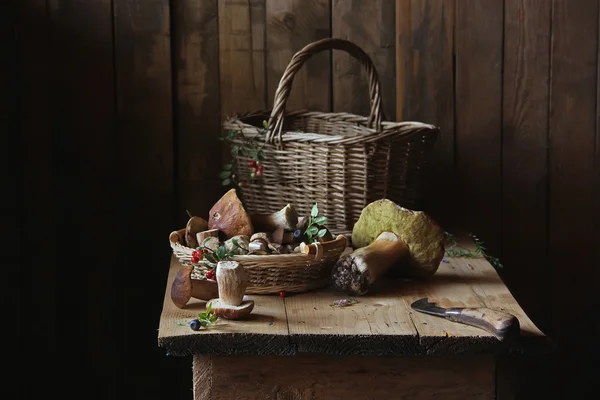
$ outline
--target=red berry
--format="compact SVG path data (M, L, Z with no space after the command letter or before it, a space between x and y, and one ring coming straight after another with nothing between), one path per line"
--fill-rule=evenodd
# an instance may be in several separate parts
M208 252L208 250L207 249L203 249L202 252L203 254L207 254Z
M262 174L262 170L259 169L256 173L256 176L261 176Z
M211 279L212 278L214 274L213 270L208 270L206 274L207 279Z
M192 257L192 263L197 263L199 262L199 258L197 257Z
M280 291L279 295L281 296L279 297L285 297L286 293L285 291Z
M246 188L247 187L247 183L244 181L243 180L240 184L240 185L242 188Z
M254 168L256 165L256 161L252 160L249 162L250 167Z
M261 164L257 166L258 170L258 171L262 171L264 169L264 165Z

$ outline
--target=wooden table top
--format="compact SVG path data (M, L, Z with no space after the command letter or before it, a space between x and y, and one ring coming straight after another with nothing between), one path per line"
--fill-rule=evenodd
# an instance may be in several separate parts
M158 329L158 345L170 355L204 354L209 355L241 354L256 355L292 355L298 353L313 353L339 355L425 355L518 353L545 350L552 347L551 343L528 317L502 281L495 269L484 258L447 258L433 277L424 282L389 280L373 287L372 294L356 297L358 303L343 308L330 306L335 300L349 297L332 289L289 295L284 298L274 295L249 295L255 302L255 307L248 319L235 321L220 319L210 329L193 332L189 327L177 325L189 321L205 310L205 301L191 299L185 309L176 308L170 298L170 286L181 265L173 255L171 261L163 307ZM511 313L519 319L522 339L516 344L509 346L502 344L492 335L478 328L464 325L414 311L409 305L423 296L443 307L491 307Z

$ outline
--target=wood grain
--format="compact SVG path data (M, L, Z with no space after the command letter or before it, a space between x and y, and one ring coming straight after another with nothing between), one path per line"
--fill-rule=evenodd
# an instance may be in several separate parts
M112 226L113 249L118 252L118 275L114 278L118 301L113 312L120 327L118 349L128 355L121 362L122 378L126 383L118 395L125 397L150 397L162 391L158 373L163 362L165 370L175 367L175 360L157 357L160 349L154 354L148 352L151 341L140 340L140 332L156 331L155 315L161 304L163 286L168 273L163 262L171 252L159 232L169 233L175 225L173 211L175 204L174 194L172 89L170 13L168 0L113 0L114 38L117 124L114 134L119 171L118 179L112 182L117 201L119 221ZM170 388L169 395L176 396L179 385Z
M550 311L546 305L538 300L540 296L546 298L550 295L547 265L547 196L548 174L547 166L550 54L550 34L551 0L524 1L520 0L505 0L503 109L502 178L502 261L506 268L500 272L531 317L544 327L549 327Z
M363 49L371 58L377 70L381 84L383 110L387 120L395 121L396 111L395 89L396 85L395 56L395 5L393 1L385 0L375 0L368 2L357 0L332 0L332 36L351 41ZM359 62L344 52L337 51L333 53L333 112L346 112L368 116L370 111L369 93L367 76Z
M220 96L222 117L264 109L266 105L266 92L264 50L265 32L265 0L224 0L218 2L219 34Z
M278 87L280 79L294 54L305 46L315 41L330 37L330 0L268 0L266 6L267 84L268 88L267 95L268 106L272 108L275 93ZM286 110L311 109L325 112L330 111L331 103L331 51L317 54L310 58L295 75L291 92L286 104Z
M292 357L237 357L225 356L212 358L212 400L238 399L243 392L243 399L288 399L292 400L357 399L435 398L454 399L476 398L481 399L494 399L494 360L490 357L413 357L329 356L300 355Z
M439 126L441 130L431 158L431 168L427 171L424 200L421 207L440 223L449 229L454 226L456 221L450 220L456 215L453 211L455 198L438 195L450 191L455 180L454 173L454 62L453 58L454 0L415 0L409 1L397 0L396 5L396 114L398 120L408 120L425 122Z
M209 330L194 332L187 326L178 325L178 323L187 323L205 309L206 302L192 298L184 309L177 308L172 302L170 297L171 285L177 272L182 267L174 256L171 261L159 327L158 344L170 355L180 356L198 354L212 355L235 354L256 354L260 355L277 354L293 354L296 350L289 342L287 320L283 299L275 296L263 296L253 295L248 297L255 301L255 306L249 317L244 320L229 321L221 319Z
M500 247L501 197L501 147L502 125L502 50L503 2L492 0L484 0L475 2L456 2L455 27L456 73L456 122L456 163L458 180L453 191L457 198L457 218L461 219L461 228L472 231L484 241L490 254L498 256Z
M576 354L589 354L589 349L585 341L578 339L577 331L592 332L594 323L592 318L584 317L583 312L572 312L582 304L598 304L594 294L598 287L597 282L590 278L597 269L597 262L591 249L598 245L597 231L594 225L594 168L596 127L597 73L597 52L598 38L596 34L598 27L598 2L587 0L576 2L554 2L552 25L552 72L549 151L550 164L549 217L549 255L553 292L562 294L552 298L552 309L555 317L553 333L560 346ZM566 273L565 267L576 266L576 273ZM579 328L573 331L573 325Z
M188 219L187 210L208 220L208 210L218 200L220 192L220 182L216 166L221 164L220 142L218 138L221 130L219 80L219 52L218 5L216 0L205 1L196 0L171 2L173 46L174 101L176 136L175 156L177 205L175 212L178 226L184 226Z
M119 254L111 237L115 226L120 223L118 194L112 190L119 174L117 147L113 136L107 133L114 132L116 126L112 18L111 0L101 0L88 3L70 0L49 2L49 13L52 23L53 48L56 55L54 70L54 85L52 105L55 137L60 138L55 145L55 158L59 160L57 173L61 178L55 189L59 199L61 238L69 238L72 259L85 259L88 253L86 248L93 245L105 250L86 260L85 266L77 275L71 272L80 265L67 267L68 263L60 263L57 270L59 282L58 303L60 313L67 309L76 316L95 315L92 319L75 331L67 324L61 323L58 330L61 342L87 349L66 362L82 366L88 364L90 355L98 366L120 365L121 357L114 347L106 343L114 343L121 328L112 315L119 301L116 291L107 295L106 288L114 285L120 269L114 262ZM115 397L118 390L118 375L106 379L97 393L105 397ZM79 287L83 295L74 303L72 289Z
M193 396L194 400L211 400L212 396L211 390L212 384L212 360L211 356L193 355Z
M298 346L298 352L342 355L355 354L367 355L412 354L419 353L417 332L410 318L408 310L398 295L397 290L380 290L368 296L355 297L360 302L347 307L331 307L336 300L349 297L333 290L289 296L285 300L291 341Z

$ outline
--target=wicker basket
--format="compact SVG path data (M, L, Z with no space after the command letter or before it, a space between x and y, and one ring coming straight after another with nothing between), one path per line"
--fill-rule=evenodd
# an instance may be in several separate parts
M320 212L328 218L328 228L335 234L349 234L364 207L375 199L388 198L405 207L415 209L420 206L421 178L428 156L439 134L439 127L419 122L385 122L382 109L380 85L375 67L367 54L352 42L340 39L330 38L311 43L293 56L282 77L275 95L273 110L254 112L226 119L223 125L224 132L238 132L231 141L233 145L243 145L249 141L259 143L265 156L264 169L260 178L247 181L247 186L237 189L249 213L270 213L279 210L282 204L293 203L300 213L308 214L313 204L318 203ZM371 108L369 117L343 113L326 113L306 110L286 112L285 106L295 75L306 60L316 53L330 49L343 50L359 60L368 73ZM233 170L239 179L250 176L249 158L241 153L233 156L234 165ZM264 120L268 120L268 130L263 127Z
M237 261L243 266L249 276L249 281L246 294L271 294L280 292L293 293L305 292L321 288L329 284L331 276L331 270L334 264L347 247L347 239L342 235L330 242L310 244L315 248L315 255L299 253L276 255L239 255L232 257L232 260ZM192 276L198 279L203 279L209 269L202 263L191 263L193 249L184 245L185 228L171 233L169 238L173 253L183 265L194 265Z

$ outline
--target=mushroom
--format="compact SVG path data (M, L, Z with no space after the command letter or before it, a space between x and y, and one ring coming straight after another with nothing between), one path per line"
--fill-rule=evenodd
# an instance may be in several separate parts
M199 246L197 239L197 233L206 230L208 227L208 222L202 218L195 216L191 216L188 221L186 225L185 234L185 239L187 247L195 248Z
M191 274L193 270L193 266L189 265L181 268L176 275L171 287L171 300L178 308L183 309L191 298L194 298L202 300L209 300L218 295L218 286L216 281L207 279L206 280L192 279Z
M242 265L236 261L220 261L217 266L216 278L219 289L217 298L212 299L207 302L207 308L209 303L217 316L227 319L240 319L250 314L254 307L254 301L248 298L244 294L248 284L248 276Z
M352 241L354 249L367 246L375 240L379 234L385 231L393 232L409 249L407 262L396 264L398 275L408 278L426 278L435 274L444 255L444 248L445 234L442 228L423 212L406 209L387 199L381 199L368 204L362 211L352 230Z
M251 221L256 231L273 231L278 228L282 228L290 231L295 229L298 221L298 216L294 206L290 204L288 204L280 210L271 214L255 214L251 215Z
M309 216L303 216L298 218L298 223L297 221L296 229L298 229L302 231L305 231L308 225L309 220Z
M220 231L226 240L235 236L240 235L250 236L255 232L251 221L242 203L239 199L237 195L236 189L230 189L214 204L209 213L208 229L216 229Z
M294 238L294 233L292 232L287 231L282 228L277 228L272 234L272 242L280 244L289 244L293 243L298 240Z
M319 254L319 251L323 253L339 249L339 248L344 249L346 248L347 240L344 235L338 235L335 240L328 241L323 243L319 242L311 244L307 244L303 241L300 245L300 253L316 255Z
M209 237L202 243L204 247L213 251L214 253L221 245L221 243L217 237Z
M210 229L212 230L207 230L200 232L196 233L196 237L198 245L202 245L207 238L212 237L217 238L218 240L219 232L217 229Z
M243 255L248 254L249 250L249 240L248 236L244 235L238 235L231 238L224 242L224 246L227 251L231 251L236 255ZM237 246L232 242L236 241Z
M253 241L256 239L261 239L268 243L271 241L271 238L269 234L265 232L255 232L250 238L251 243Z
M268 252L268 245L269 243L263 239L259 238L258 238L253 241L250 242L248 247L249 249L249 254L267 254Z

